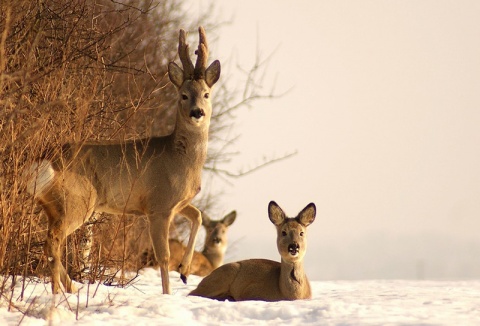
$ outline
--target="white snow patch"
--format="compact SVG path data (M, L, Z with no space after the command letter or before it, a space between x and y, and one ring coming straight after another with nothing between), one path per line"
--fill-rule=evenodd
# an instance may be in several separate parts
M37 279L28 279L22 301L20 297L22 281L18 281L14 287L13 295L7 290L0 299L0 325L43 325L47 323L53 325L153 325L375 325L480 325L480 280L460 281L416 281L394 280L350 281L312 281L313 299L309 300L274 302L248 301L240 302L221 302L187 295L202 278L190 275L188 285L184 285L176 272L170 272L172 295L161 295L161 279L158 272L153 269L145 269L133 283L125 289L95 284L89 285L79 283L80 295L51 295L50 284L45 284ZM87 303L87 290L89 286L88 305ZM8 312L10 296L12 301ZM10 278L7 282L7 289L10 284ZM98 292L93 295L98 285Z

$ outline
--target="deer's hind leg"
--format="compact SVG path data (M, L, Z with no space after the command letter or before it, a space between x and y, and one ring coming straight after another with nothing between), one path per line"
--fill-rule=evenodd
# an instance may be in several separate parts
M44 249L51 272L52 293L57 295L60 291L60 284L63 284L65 291L69 293L75 292L76 290L62 263L62 251L67 235L66 214L65 210L67 198L63 197L52 196L53 198L47 202L42 202L42 205L48 217L48 227L47 236ZM54 195L52 192L50 195Z
M42 193L39 197L40 204L44 209L48 218L48 228L47 237L45 245L45 252L51 272L52 280L52 293L56 294L60 292L60 283L62 283L66 292L72 293L77 291L66 271L61 260L62 254L62 250L66 237L73 232L87 221L93 213L96 199L96 192L91 184L82 177L70 174L64 176L61 181L54 184L49 190Z
M232 285L236 278L238 273L239 267L238 263L228 263L230 264L223 265L218 268L214 270L207 276L198 284L197 288L190 292L189 295L194 296L198 296L222 301L226 300L235 301L236 299L234 293L232 293Z
M63 229L61 221L62 215L58 214L53 215L51 210L47 211L48 219L48 230L44 250L51 273L52 291L53 294L58 294L60 291L60 283L63 283L68 293L68 288L73 291L71 281L67 280L68 276L61 262L61 249L66 237L65 232ZM49 203L51 207L53 203Z
M52 293L56 294L60 292L60 283L63 284L64 289L66 293L71 293L78 292L76 288L62 263L62 250L64 247L66 237L65 233L61 228L53 227L49 227L46 244L45 252L51 270L52 276Z

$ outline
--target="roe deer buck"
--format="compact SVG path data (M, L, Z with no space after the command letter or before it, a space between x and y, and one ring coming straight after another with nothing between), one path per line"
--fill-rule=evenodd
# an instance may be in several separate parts
M217 221L212 220L202 211L202 224L206 230L204 248L202 252L194 252L192 260L190 273L196 275L201 276L205 276L209 274L215 269L222 265L228 242L227 235L228 227L236 220L236 211L232 211L222 219ZM179 241L175 239L169 239L170 253L170 257L169 270L173 270L177 271L181 258L186 250L185 246Z
M45 248L52 274L52 293L58 293L62 282L66 292L76 291L61 262L61 246L67 236L87 221L94 212L145 215L149 218L149 231L156 258L160 266L163 293L170 293L168 266L169 255L168 238L169 224L176 213L182 215L191 221L192 226L187 248L179 269L184 283L189 272L196 238L201 221L201 212L189 203L201 189L201 172L206 158L209 126L212 112L209 92L220 76L220 64L217 59L207 69L208 49L205 31L200 26L196 65L191 62L185 31L180 30L178 52L184 70L173 62L169 62L168 71L170 80L178 91L178 105L174 130L170 136L154 137L119 143L96 143L68 144L47 154L27 171L27 190L34 195L48 217L48 231Z
M212 220L202 211L202 224L205 228L206 233L205 236L204 248L202 252L194 251L191 264L190 273L199 276L205 276L215 269L222 265L228 242L227 235L227 231L229 227L236 220L236 211L232 211L219 221ZM178 267L187 248L177 239L169 239L170 256L169 267L169 271L178 271ZM151 253L151 249L146 249L141 257L143 266L154 266L156 263Z
M269 218L277 230L277 247L281 257L281 263L264 259L251 259L230 263L219 267L201 281L196 289L188 295L198 296L220 300L230 300L234 301L251 300L278 301L285 300L307 299L311 298L311 288L303 267L303 259L307 249L306 236L306 228L314 221L316 213L315 205L311 203L304 208L295 218L287 218L284 212L273 200L268 207Z

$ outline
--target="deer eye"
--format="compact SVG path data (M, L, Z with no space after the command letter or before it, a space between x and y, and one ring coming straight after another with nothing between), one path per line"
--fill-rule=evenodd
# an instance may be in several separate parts
M208 99L209 97L209 93L205 93L204 96L205 99Z
M182 100L188 100L188 96L184 94L182 94Z
M301 233L300 231L300 236L302 236L302 238L304 234L303 230Z
M286 231L282 231L282 236L286 236L287 234L287 232Z

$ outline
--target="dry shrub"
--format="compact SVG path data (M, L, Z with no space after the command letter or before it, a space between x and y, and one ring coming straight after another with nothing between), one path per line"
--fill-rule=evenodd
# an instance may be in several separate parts
M5 0L0 3L0 252L0 275L9 276L15 281L17 276L49 276L42 248L46 233L45 218L30 196L25 193L25 182L21 172L44 152L70 142L101 140L123 141L141 137L166 135L170 133L175 122L175 91L168 81L166 67L176 57L179 27L195 32L197 26L193 26L182 10L180 0L126 0L122 1L100 0ZM91 225L79 229L67 239L64 263L74 278L122 285L128 282L122 272L141 268L140 257L149 244L146 220L140 217L100 215ZM208 173L207 186L211 185L211 178L238 177L219 167L237 154L226 150L235 139L220 135L234 123L235 111L259 98L271 98L273 90L266 95L261 95L261 82L264 72L263 63L259 63L245 72L245 84L241 90L228 91L224 83L217 85L206 169ZM212 211L220 193L207 188L195 201L196 207ZM89 273L83 275L84 259L79 253L84 246L85 234L92 230L94 236ZM182 219L176 219L180 234L188 233L188 225L182 224ZM209 32L215 28L204 19L200 19ZM5 292L6 276L0 284L0 294ZM206 8L204 12L210 14L211 10ZM222 78L227 79L224 69Z
M22 171L46 150L58 147L65 143L98 140L122 141L140 137L166 135L171 131L174 123L175 90L169 85L166 71L167 63L176 57L179 27L190 28L177 0L151 1L130 0L118 2L106 0L46 0L42 1L20 0L9 0L0 2L0 151L1 155L0 190L0 274L5 275L47 275L42 246L45 238L46 222L30 195L26 195ZM134 229L132 222L138 218L110 216L94 227L98 244L91 251L97 254L94 269L100 275L104 269L115 270L130 266L128 262L143 233L144 224ZM66 253L78 249L82 236L74 233L66 246ZM74 255L65 255L69 269L79 271L78 258Z

